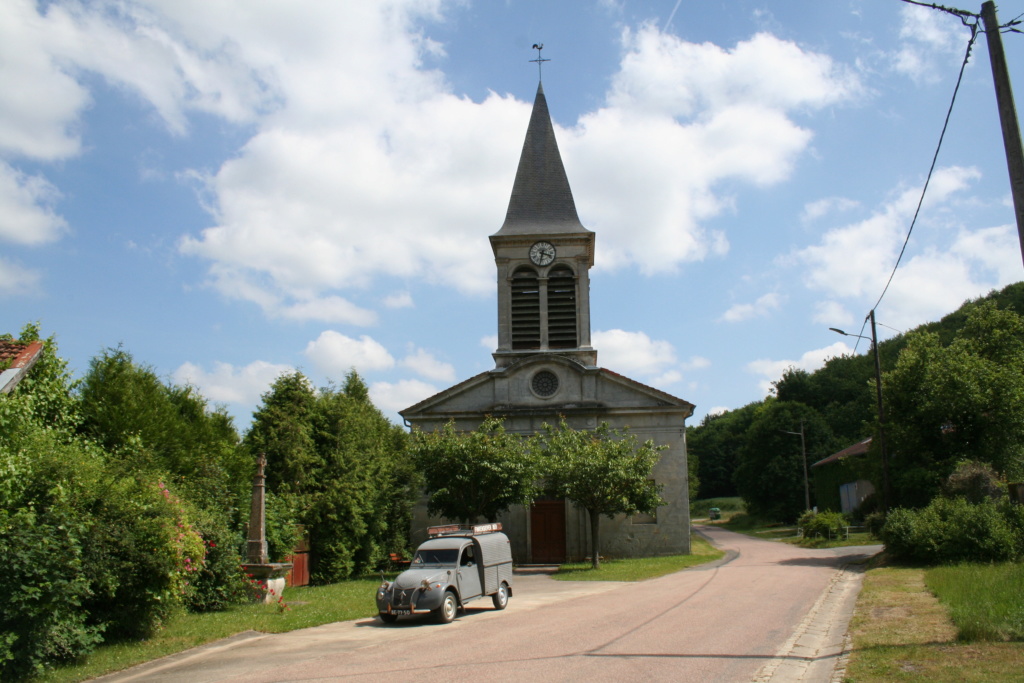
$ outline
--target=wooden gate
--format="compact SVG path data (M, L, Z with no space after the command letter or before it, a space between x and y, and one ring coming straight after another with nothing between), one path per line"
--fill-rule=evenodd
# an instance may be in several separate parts
M552 564L566 562L566 524L565 501L561 499L543 499L535 501L531 508L530 522L531 526L531 562L539 564Z

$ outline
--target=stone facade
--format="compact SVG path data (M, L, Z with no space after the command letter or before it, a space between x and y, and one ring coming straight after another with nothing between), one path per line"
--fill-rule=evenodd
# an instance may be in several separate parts
M667 447L653 473L666 502L654 515L602 517L601 552L606 557L689 553L690 531L685 421L694 411L691 403L597 366L597 351L591 347L589 269L593 266L595 235L580 223L556 143L543 90L539 87L504 225L490 238L498 275L498 348L494 351L495 368L460 383L401 412L409 425L430 432L453 420L459 430L473 431L487 415L503 418L508 432L530 435L542 430L543 423L557 425L562 416L573 429L596 428L601 422ZM543 500L528 508L514 508L502 520L517 563L550 562L582 559L590 554L588 516L566 501ZM427 526L441 521L427 518L425 499L415 510L412 530L414 544L425 539Z

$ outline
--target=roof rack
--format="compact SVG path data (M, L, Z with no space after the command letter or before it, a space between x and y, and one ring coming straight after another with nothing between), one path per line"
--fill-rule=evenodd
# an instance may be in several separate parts
M434 538L446 536L472 536L497 532L502 531L502 523L489 523L485 524L468 525L456 524L449 525L428 527L427 531L430 538Z

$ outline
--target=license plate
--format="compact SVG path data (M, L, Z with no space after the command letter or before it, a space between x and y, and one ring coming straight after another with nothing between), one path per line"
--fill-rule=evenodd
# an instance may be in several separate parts
M405 609L391 609L390 614L401 616L404 615L411 615L413 611Z

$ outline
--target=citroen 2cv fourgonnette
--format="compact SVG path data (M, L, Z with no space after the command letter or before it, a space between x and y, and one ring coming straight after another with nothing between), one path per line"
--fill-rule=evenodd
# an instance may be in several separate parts
M428 540L420 545L408 569L400 574L393 582L383 581L375 596L381 619L386 623L393 623L402 615L434 613L440 623L450 623L455 618L457 610L470 602L489 595L496 610L504 609L512 592L512 558L508 537L501 532L501 523L437 526L428 528Z

